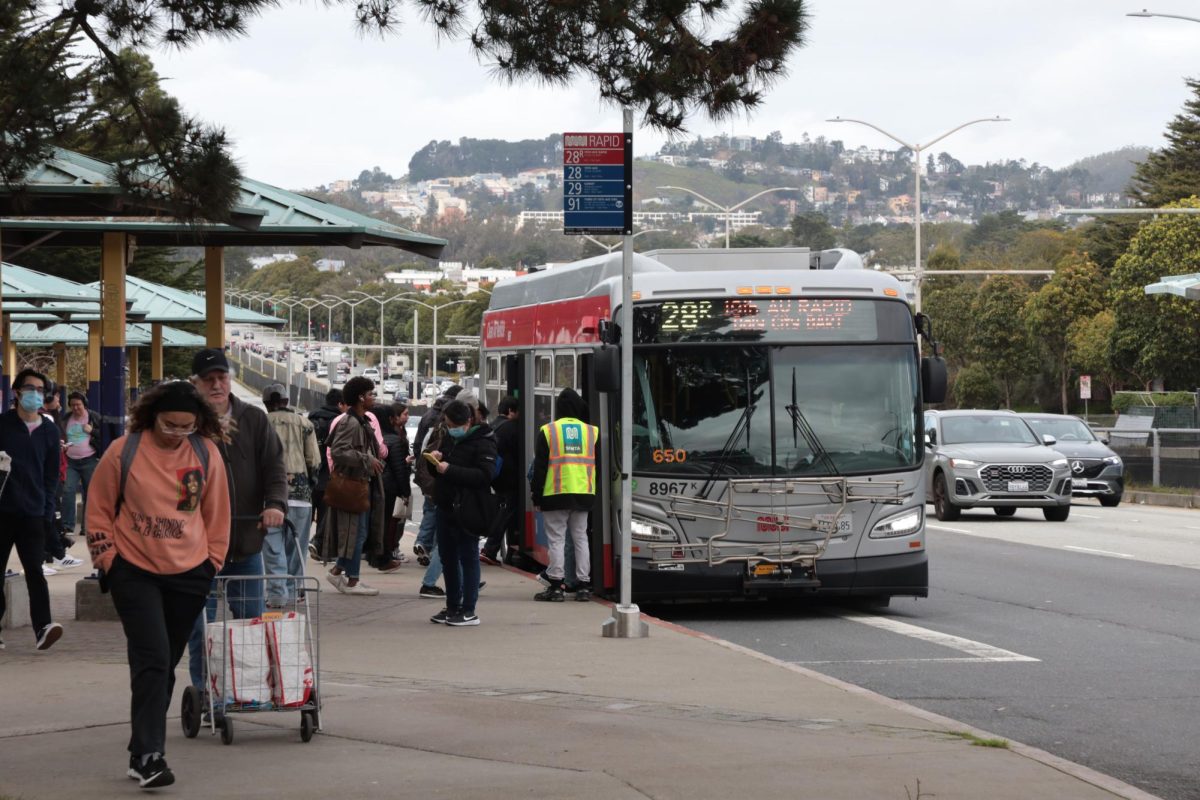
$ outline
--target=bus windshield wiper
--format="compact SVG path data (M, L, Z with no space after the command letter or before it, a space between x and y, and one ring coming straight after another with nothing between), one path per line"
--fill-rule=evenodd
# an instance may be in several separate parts
M726 467L735 449L736 444L744 429L746 438L746 451L750 449L750 421L756 406L756 400L753 395L750 383L749 372L746 372L746 405L723 446L706 479L698 495L706 497L716 479Z
M831 475L840 475L835 462L822 445L815 431L800 410L798 403L796 379L796 371L793 367L792 378L791 403L784 407L793 421L793 447L799 447L799 437L803 437L807 445L816 457L822 460Z

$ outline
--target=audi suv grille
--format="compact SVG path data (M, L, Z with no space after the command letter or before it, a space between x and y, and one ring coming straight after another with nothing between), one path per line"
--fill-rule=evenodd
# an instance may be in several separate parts
M1049 490L1052 477L1052 471L1049 467L1042 465L990 465L980 470L980 475L988 492L1009 493L1009 481L1027 481L1029 488L1029 492L1045 492Z

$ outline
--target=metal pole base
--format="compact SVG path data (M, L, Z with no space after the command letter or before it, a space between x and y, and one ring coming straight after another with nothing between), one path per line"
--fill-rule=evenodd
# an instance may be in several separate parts
M604 622L602 628L602 634L604 638L647 638L649 634L648 624L640 620L640 611L636 604L628 605L614 605L612 610L613 616Z

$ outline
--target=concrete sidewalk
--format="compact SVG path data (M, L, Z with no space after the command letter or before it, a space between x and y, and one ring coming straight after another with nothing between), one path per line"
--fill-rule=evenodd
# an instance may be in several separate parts
M601 603L536 604L537 584L523 573L485 566L479 628L450 628L427 621L442 603L416 597L422 570L413 563L388 576L365 568L364 579L382 590L377 598L321 592L320 631L324 731L308 744L300 743L298 713L235 716L235 742L227 748L205 730L196 741L183 738L177 718L177 697L168 730L168 759L179 781L161 793L176 797L397 798L708 798L790 796L813 798L1144 798L1146 794L1107 777L1015 744L1007 749L976 746L959 734L966 726L662 622L653 624L648 640L606 640L599 633L609 610ZM4 631L8 649L0 653L0 798L120 797L139 793L126 776L129 695L123 636L117 623L71 623L76 572L50 577L55 616L66 624L66 635L48 653L36 653L27 630Z

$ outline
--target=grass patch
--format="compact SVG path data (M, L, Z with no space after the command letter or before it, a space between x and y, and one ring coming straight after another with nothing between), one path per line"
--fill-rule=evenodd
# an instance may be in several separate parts
M964 731L956 731L951 734L969 742L974 746L1007 749L1010 743L1007 740L999 738L988 738L980 737L972 733Z

